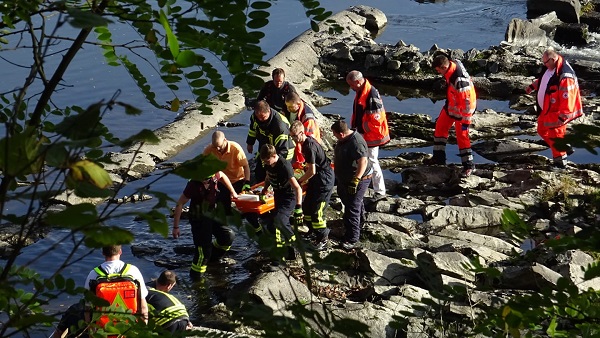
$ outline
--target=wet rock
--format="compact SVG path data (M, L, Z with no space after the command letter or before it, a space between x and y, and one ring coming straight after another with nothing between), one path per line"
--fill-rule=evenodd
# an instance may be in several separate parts
M513 157L518 154L523 154L542 151L548 148L537 144L517 139L502 139L500 140L488 140L480 141L472 145L472 150L486 159L497 162L502 162L507 158Z
M554 11L559 19L565 22L572 23L579 23L579 17L581 10L581 4L579 0L527 0L527 16L530 18L536 17Z
M589 37L588 30L588 26L585 24L572 23L570 24L565 23L557 26L554 37L554 41L562 45L569 46L584 46L588 44Z
M530 266L514 266L501 269L502 273L498 287L502 288L528 290L541 291L543 288L555 286L558 280L562 276L558 273L540 264L535 263Z
M516 18L512 18L508 26L505 35L505 40L514 45L521 45L546 46L548 42L548 39L545 31L540 28L539 25L534 23L529 20L524 20Z

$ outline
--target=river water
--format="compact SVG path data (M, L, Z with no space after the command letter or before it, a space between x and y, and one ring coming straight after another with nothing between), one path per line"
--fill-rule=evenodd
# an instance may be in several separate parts
M525 18L526 0L457 0L453 1L371 0L368 5L384 10L388 18L388 27L375 41L394 44L400 40L426 50L436 43L440 48L481 49L497 44L504 39L504 33L511 18ZM71 87L59 92L54 99L59 105L74 104L82 106L111 97L117 88L121 91L120 100L130 103L142 109L144 114L133 122L131 117L108 112L105 122L117 137L123 137L135 132L134 128L155 129L174 120L175 114L165 110L156 109L145 101L130 77L120 68L106 66L98 49L87 47L76 58L72 68L64 80ZM176 270L182 278L174 292L187 306L196 323L200 323L205 308L224 300L219 298L223 288L231 287L246 277L247 273L242 263L256 250L252 243L239 234L234 243L233 257L238 263L228 267L209 268L206 286L201 288L191 287L187 277L187 269ZM266 37L261 44L270 59L287 42L310 27L299 3L291 0L273 1L271 20L265 31ZM55 230L48 237L24 249L18 263L28 265L45 275L74 248L67 231ZM192 257L175 255L170 249L175 246L191 244L191 235L184 222L182 238L175 240L163 238L156 234L149 233L147 224L126 217L117 224L136 233L135 244L162 248L164 257L188 259ZM384 96L386 110L407 113L425 113L436 117L443 102L435 103L427 99L398 99ZM80 247L76 255L81 259L68 267L63 273L82 285L88 271L102 261L101 253ZM348 93L330 90L319 94L335 99L331 105L320 108L322 113L336 113L349 118L352 98ZM127 246L122 259L138 266L147 279L156 278L162 269L153 264L152 259L134 257ZM174 176L168 176L151 186L177 200L186 181ZM203 139L176 155L171 161L183 161L197 155L208 143L209 139ZM4 87L22 82L22 73L6 66L1 92L11 89ZM320 3L334 13L353 5L359 5L360 1L325 0ZM228 139L244 144L247 126L224 129ZM501 111L509 111L508 102L479 100L478 109L490 108ZM129 195L137 188L146 184L162 173L158 171L146 179L128 184L120 195ZM173 95L168 89L155 86L154 90L159 104L171 100ZM64 296L49 307L50 312L62 309L77 300ZM144 209L153 205L152 201L125 205L123 211ZM229 121L247 124L251 112L246 110ZM400 151L382 151L381 156L395 156ZM590 160L584 155L573 156L574 161ZM188 93L178 93L181 99L192 98ZM127 40L129 34L125 28L120 38ZM429 146L415 151L431 152ZM476 157L476 163L484 162L484 158ZM449 153L458 151L450 146ZM7 55L7 59L19 57ZM385 176L394 177L388 171ZM572 53L583 53L575 49Z

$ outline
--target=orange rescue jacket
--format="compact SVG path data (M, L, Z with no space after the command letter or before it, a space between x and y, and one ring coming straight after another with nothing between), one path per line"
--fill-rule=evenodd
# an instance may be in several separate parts
M385 109L380 95L375 87L371 86L369 81L366 79L361 91L356 93L353 108L353 112L351 120L351 128L356 129L363 137L367 143L368 147L374 147L386 144L390 141L389 129Z
M476 108L476 95L474 86L469 74L468 73L461 62L457 60L451 60L448 71L444 74L447 84L447 99L445 109L448 115L464 124L471 124L471 118Z
M576 75L571 65L559 55L554 72L548 82L544 96L544 110L538 104L537 110L541 112L538 118L538 123L547 128L554 128L559 127L583 115L582 103ZM548 67L544 67L536 80L531 85L532 89L538 90L541 79Z

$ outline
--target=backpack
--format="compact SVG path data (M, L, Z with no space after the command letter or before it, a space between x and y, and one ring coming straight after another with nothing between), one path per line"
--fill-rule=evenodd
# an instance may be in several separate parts
M90 289L96 296L109 302L111 306L105 307L98 307L95 309L101 313L96 322L99 328L104 328L110 322L116 324L119 319L119 313L130 315L137 314L141 309L141 294L139 282L127 273L131 265L126 263L120 272L113 274L108 274L101 266L97 266L94 270L98 275L97 280L91 280L89 285ZM127 321L126 317L120 320Z

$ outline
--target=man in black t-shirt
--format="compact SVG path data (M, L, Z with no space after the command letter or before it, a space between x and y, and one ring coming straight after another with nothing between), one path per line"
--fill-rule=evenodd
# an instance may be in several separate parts
M316 251L323 251L327 246L330 229L327 228L323 213L329 202L333 190L334 182L334 174L330 161L321 145L313 137L305 135L304 126L301 121L295 120L290 129L290 137L297 143L301 144L302 151L305 161L305 174L298 179L301 186L305 186L306 194L303 205L304 220L312 230L316 237Z
M266 194L270 186L273 188L274 208L271 216L267 220L267 230L276 236L277 246L282 247L288 245L288 252L287 259L295 259L296 255L294 248L289 244L295 240L294 232L290 223L290 218L293 213L293 219L296 226L301 225L303 221L302 202L302 189L294 176L293 169L290 162L282 158L278 155L274 146L269 144L264 144L260 149L260 158L263 162L267 173L264 188L262 193Z
M342 244L343 248L348 250L353 249L357 246L360 236L361 224L364 219L365 210L363 201L364 195L371 181L373 173L373 168L368 158L368 149L367 144L363 137L357 132L350 129L345 121L339 120L333 124L331 128L334 135L338 140L335 147L334 154L334 170L337 181L337 192L344 206L343 222L346 229L344 240Z

